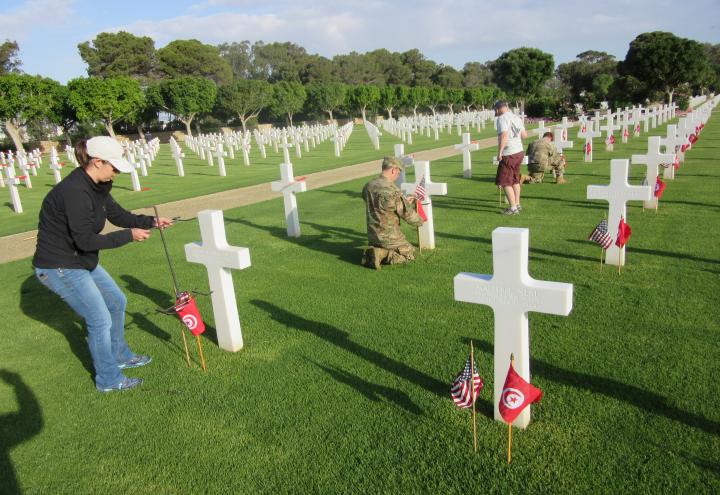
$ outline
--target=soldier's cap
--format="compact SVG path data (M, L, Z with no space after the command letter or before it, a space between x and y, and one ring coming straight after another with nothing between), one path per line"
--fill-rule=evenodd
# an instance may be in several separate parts
M502 100L498 100L494 103L493 108L495 110L497 110L504 107L508 107L508 103L506 101Z
M382 162L382 170L388 170L392 168L398 168L404 171L405 167L402 161L395 157L389 156L385 156Z

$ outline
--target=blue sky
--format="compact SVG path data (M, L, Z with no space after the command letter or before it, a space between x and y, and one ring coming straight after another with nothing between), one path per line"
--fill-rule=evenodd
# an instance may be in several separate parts
M125 30L135 34L152 36L158 49L173 40L194 38L210 44L245 40L292 41L305 47L310 52L330 57L334 54L385 48L396 52L418 47L430 59L460 68L467 61L483 62L497 58L504 51L522 46L536 47L554 55L556 64L572 60L578 53L590 49L606 51L622 59L631 40L641 32L663 30L704 42L720 43L720 0L636 0L632 1L610 0L598 1L504 0L500 2L461 0L268 0L196 0L152 1L127 0L110 2L98 0L4 0L0 3L1 37L18 41L24 72L51 77L64 83L71 78L86 75L86 67L77 51L77 43L94 39L98 32Z

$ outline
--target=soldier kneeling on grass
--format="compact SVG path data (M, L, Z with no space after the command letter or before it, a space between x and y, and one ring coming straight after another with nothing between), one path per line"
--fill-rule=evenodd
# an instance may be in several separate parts
M379 269L381 264L398 264L413 261L415 248L406 239L400 228L401 219L414 226L421 226L424 222L416 210L416 199L413 195L405 197L395 183L404 167L401 161L393 157L384 157L382 164L382 170L380 175L365 185L362 193L366 206L366 211L368 242L369 247L364 250L362 261L362 265Z
M565 184L564 174L566 163L565 157L557 152L553 142L554 138L552 133L546 132L540 139L529 144L527 151L529 176L523 178L523 183L542 183L545 173L551 170L556 180L557 184Z

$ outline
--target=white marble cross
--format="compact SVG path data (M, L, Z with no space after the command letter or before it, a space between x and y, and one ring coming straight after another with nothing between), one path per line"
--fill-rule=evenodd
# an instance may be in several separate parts
M404 143L398 143L394 145L394 156L402 161L405 166L406 167L414 165L414 155L404 155ZM401 170L397 180L395 182L398 187L401 187L402 183L406 182L405 169Z
M684 143L685 139L677 134L677 129L675 124L669 124L666 128L666 137L660 139L660 144L665 147L665 152L674 154L673 166L664 169L663 174L663 178L666 179L673 180L675 175L674 159L679 160L678 151L679 147Z
M554 144L556 149L560 155L564 155L564 148L572 148L574 143L566 140L567 130L560 128L556 128L554 132Z
M463 158L463 174L464 178L472 178L472 170L471 151L479 151L479 144L475 141L471 141L471 137L470 133L462 133L462 143L454 145L454 150L462 150Z
M614 118L612 113L609 110L605 118L606 118L606 125L600 127L600 131L606 131L606 151L614 151L614 144L612 141L614 138L614 131L620 129L619 125L614 124Z
M621 217L627 222L627 215L626 202L632 200L649 201L653 195L653 190L649 185L639 186L630 185L628 181L629 159L612 159L611 164L610 185L587 185L587 198L604 200L609 203L608 224L608 232L615 242L617 236ZM625 265L625 247L620 248L614 243L606 250L606 264L621 266Z
M498 227L492 233L493 265L493 275L484 275L472 273L460 273L454 277L454 298L458 301L491 306L494 314L494 418L498 421L503 421L498 409L512 353L515 358L515 369L526 381L530 382L530 361L528 311L567 316L573 308L573 284L534 280L528 273L529 228L518 228ZM527 407L512 424L525 429L530 424L530 407Z
M184 177L184 167L182 158L186 157L185 156L180 147L177 143L173 142L171 145L172 151L172 155L175 161L179 177Z
M283 163L291 163L290 158L289 152L289 148L294 146L294 144L293 143L289 143L287 139L287 135L283 132L282 139L282 143L277 146L282 147L283 151L283 156L284 160Z
M5 168L7 176L7 184L9 191L13 208L16 213L23 213L22 203L21 202L19 192L17 187L21 180L26 178L24 177L16 177L14 169L9 163Z
M288 237L300 237L301 233L297 203L295 193L300 192L305 192L307 187L305 180L298 181L294 178L292 163L280 163L281 180L272 182L271 185L271 190L277 192L282 192L284 199L284 206L287 230Z
M215 145L214 153L217 160L218 165L219 175L223 177L227 176L224 158L228 154L224 149L223 142L219 140ZM210 152L208 152L208 156L210 156Z
M62 180L61 174L60 172L63 166L63 164L59 161L59 157L56 148L52 147L50 154L50 168L52 169L56 185Z
M593 158L593 138L601 136L603 134L599 131L596 131L591 123L587 123L585 129L577 133L577 138L585 139L584 150L583 149L584 157L584 161L588 162L592 162Z
M652 136L648 138L648 153L643 155L635 154L631 156L631 164L646 164L646 184L650 186L654 189L659 173L659 168L661 164L666 164L673 168L675 153L660 153L660 142L661 138L658 136ZM658 204L658 200L654 195L650 200L643 203L644 208L655 209Z
M432 203L431 196L436 195L447 195L447 183L433 183L430 176L430 161L415 161L414 165L415 177L415 182L401 184L401 190L408 194L414 194L418 184L425 178L425 197L422 201L422 207L427 219L419 229L419 245L421 249L435 249L434 227Z
M572 127L574 125L573 124L569 122L567 117L563 117L561 123L555 125L556 130L557 129L561 129L562 131L562 141L567 141L568 135L567 129Z
M187 262L204 264L208 273L214 317L219 347L225 350L234 352L243 348L242 332L237 307L231 269L243 269L251 266L249 248L231 246L227 243L223 216L223 212L219 210L204 210L197 213L200 227L202 241L184 245Z

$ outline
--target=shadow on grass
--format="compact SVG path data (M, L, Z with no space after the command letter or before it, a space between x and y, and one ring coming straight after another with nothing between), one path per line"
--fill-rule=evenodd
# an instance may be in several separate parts
M685 259L703 263L720 264L720 260L716 259L703 258L683 253L679 253L633 247L628 244L626 248L629 253L636 253L667 257L675 259ZM573 239L567 239L568 242L584 244L588 244L588 241Z
M541 360L531 357L531 368L534 374L559 383L587 390L593 393L600 394L632 405L653 414L663 415L667 418L704 431L714 435L720 435L720 423L691 412L685 411L667 403L667 398L655 393L644 390L636 386L623 383L613 379L567 370ZM493 346L488 342L477 339L472 339L476 344L476 349L491 355L493 354ZM462 342L470 341L468 337L463 337Z
M0 492L10 494L21 494L14 468L10 459L10 450L38 434L43 428L44 422L40 404L32 391L17 373L0 368L0 380L12 388L18 405L18 411L0 415L0 479L2 484Z
M720 209L720 205L714 204L694 202L689 201L667 200L662 200L660 205L673 204L679 204L691 206L695 207L708 208L713 208Z
M580 261L591 261L595 262L599 259L596 258L580 255L565 253L560 253L553 251L531 247L529 257L532 260L542 260L534 254L539 254L551 257L566 259L574 259ZM487 238L479 237L475 237L456 234L447 233L436 231L435 233L437 236L446 238L466 241L483 243L492 246L492 240ZM571 241L585 244L589 241L579 241L570 239Z
M449 383L445 383L435 378L370 348L354 342L350 339L348 333L326 323L309 320L285 310L269 302L258 300L250 300L251 304L267 312L272 319L285 326L312 334L335 346L345 350L368 362L441 397L449 397Z
M570 204L577 207L600 210L607 210L607 204L603 203L593 203L585 201L579 201L557 198L541 196L536 196L531 193L524 192L521 199L529 199L551 201L565 203Z
M267 232L274 237L297 245L305 248L332 255L343 261L359 266L363 248L368 244L365 234L348 228L328 226L309 222L301 222L301 224L309 226L323 233L316 235L303 234L301 238L289 238L285 228L268 225L261 225L245 219L226 217L226 221L238 223Z
M370 382L356 375L335 367L327 367L308 359L312 363L327 373L336 381L354 389L367 399L373 402L380 402L383 398L393 403L414 415L421 415L423 412L418 406L414 404L407 394L399 390Z
M91 357L86 339L86 331L81 318L55 294L41 284L32 274L21 283L20 296L20 309L27 316L58 332L65 337L71 350L87 371L94 384L94 370Z

